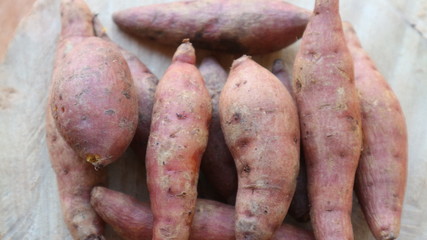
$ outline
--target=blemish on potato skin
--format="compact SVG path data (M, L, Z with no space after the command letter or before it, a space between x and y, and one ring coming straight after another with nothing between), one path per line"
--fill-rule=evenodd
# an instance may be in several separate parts
M176 113L177 118L181 120L186 119L187 118L187 114L184 112L180 113Z
M130 99L131 97L130 91L128 90L123 90L121 93L127 98L125 99Z
M104 112L106 115L114 115L115 113L115 111L111 109L107 110Z
M242 172L249 173L250 173L251 169L249 165L247 164L245 164L242 169L244 171Z

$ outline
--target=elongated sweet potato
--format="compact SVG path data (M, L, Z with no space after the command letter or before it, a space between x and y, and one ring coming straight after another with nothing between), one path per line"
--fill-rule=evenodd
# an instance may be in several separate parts
M283 220L287 212L294 193L299 166L300 136L298 119L296 107L292 98L283 85L271 72L257 64L246 55L233 62L228 79L221 93L219 106L221 125L226 142L234 158L238 174L238 190L236 200L236 220L235 225L236 239L270 239Z
M104 170L96 171L73 151L70 147L64 140L57 130L49 108L46 114L46 130L47 144L51 163L56 175L58 188L60 196L62 210L65 222L73 238L80 240L99 240L104 239L103 235L104 229L103 222L93 209L90 203L90 192L94 186L105 184L106 178L106 174Z
M407 171L408 147L407 133L404 115L396 96L369 56L363 49L353 28L350 23L343 23L347 44L353 58L355 71L355 82L360 95L362 116L363 142L363 149L356 175L356 192L366 219L374 236L379 240L397 239L400 229L400 223L406 183Z
M154 217L153 239L185 239L189 237L191 223L194 214L197 195L197 183L201 158L206 148L208 137L208 130L212 111L210 97L200 73L195 65L195 52L190 42L186 41L178 47L171 64L157 86L146 158L147 176L147 181L151 204Z
M151 117L154 101L154 97L155 89L158 83L158 79L148 68L145 64L140 61L136 55L120 47L119 48L121 53L127 62L136 90L138 101L138 123L135 134L131 144L133 149L141 159L145 159L146 152L151 122ZM96 36L108 41L111 41L107 34L105 29L96 15L93 20L94 30Z
M133 198L125 194L102 187L95 187L92 192L91 197L91 203L100 216L123 238L128 240L151 239L152 235L153 218L148 204L140 202ZM191 229L190 240L234 240L234 209L232 206L209 200L197 199L195 214ZM271 240L314 240L312 233L287 224L283 224L279 228Z
M307 166L309 200L311 205L310 214L316 239L353 239L353 234L351 221L352 197L355 174L359 160L362 144L361 119L359 101L354 82L353 62L349 51L346 45L339 12L339 0L316 0L313 16L310 21L302 38L301 45L294 64L293 88L297 99L302 137L302 145Z
M201 168L209 183L222 198L229 203L234 203L237 190L237 172L233 158L225 142L220 123L218 106L220 93L227 79L227 74L220 64L213 57L208 57L201 62L199 69L203 77L212 100L212 119L209 131L208 145L202 159Z
M105 170L95 171L92 165L88 164L85 160L79 157L63 138L58 131L55 125L50 106L47 106L46 117L46 139L52 167L55 173L59 192L59 196L64 220L73 238L77 240L99 240L103 239L104 226L103 222L90 205L90 193L93 187L97 185L103 185L106 181L106 175ZM63 0L60 5L62 26L61 33L56 52L55 66L59 66L63 63L65 56L71 52L75 47L87 38L93 36L93 30L91 22L92 18L92 14L84 1L80 0ZM59 74L58 69L53 72L53 80ZM49 90L52 91L52 82Z
M288 211L291 216L298 221L305 222L309 220L310 216L310 206L308 197L307 184L307 177L305 161L302 152L300 152L300 168L297 179L297 183L294 195ZM292 78L290 74L284 69L284 65L282 59L276 59L273 64L272 72L285 86L294 99L294 93L292 87Z
M52 95L50 105L52 113L59 131L66 141L79 155L98 168L107 165L120 157L129 145L135 133L138 116L138 101L129 69L126 62L115 45L99 38L93 37L87 37L71 49L54 68ZM92 18L90 24L92 25Z
M291 44L301 37L310 15L308 11L279 0L271 0L267 2L260 0L249 0L245 1L233 0L196 0L150 5L119 11L113 15L114 22L124 30L141 37L147 37L156 41L168 44L177 44L184 38L188 38L197 47L236 53L261 54L279 50Z

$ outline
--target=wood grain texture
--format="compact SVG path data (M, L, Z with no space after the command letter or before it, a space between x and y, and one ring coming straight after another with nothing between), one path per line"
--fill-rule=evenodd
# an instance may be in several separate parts
M9 240L60 239L71 240L61 215L55 176L49 162L45 139L44 118L47 93L53 67L53 56L60 29L59 8L59 0L37 0L30 14L19 26L9 48L4 60L0 65L0 137L0 239ZM427 110L425 106L427 98L427 0L408 1L400 0L341 0L341 15L343 19L352 22L364 47L374 60L378 68L387 79L400 101L407 120L409 139L409 157L407 190L404 206L400 240L427 239L427 191L427 178L425 174L427 167ZM105 25L111 39L135 54L160 78L170 63L175 47L163 46L147 40L137 40L119 30L112 21L111 15L114 11L138 5L164 1L147 0L143 1L128 0L116 1L86 0L94 13L99 13L100 21ZM142 160L138 160L132 151L128 151L119 161L108 167L110 188L127 193L141 200L148 200L146 186L144 164ZM254 59L269 69L275 58L283 58L287 69L291 69L299 42L284 50L263 56L255 56ZM353 219L356 240L373 240L356 200L354 200ZM214 53L226 69L230 68L232 59L240 56ZM314 6L314 0L288 0L296 5L310 9ZM107 227L107 239L120 239ZM198 60L211 53L207 51L197 50Z
M30 11L35 0L2 0L0 3L0 21L2 24L2 34L0 34L0 62L6 53L9 43L14 36L15 31L19 23L28 13Z

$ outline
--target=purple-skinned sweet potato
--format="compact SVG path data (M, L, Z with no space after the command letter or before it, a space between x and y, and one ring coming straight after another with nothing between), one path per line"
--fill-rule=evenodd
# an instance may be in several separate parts
M363 140L363 149L356 175L356 192L362 209L369 226L376 239L381 240L397 239L400 231L400 224L407 176L408 144L405 118L398 100L387 82L377 69L366 51L362 47L355 32L350 23L345 22L343 26L347 44L353 58L355 71L355 83L360 95L362 118Z
M152 73L144 63L140 61L136 55L120 47L119 48L121 53L127 62L135 87L138 99L138 123L134 138L131 143L131 147L137 154L140 159L145 159L146 152L151 122L151 117L154 101L154 95L158 80L156 76ZM93 20L94 30L96 36L108 41L111 41L107 34L105 29L96 15Z
M355 174L358 165L362 144L361 117L359 100L354 81L354 74L352 58L346 45L339 12L339 0L316 0L313 15L307 27L301 40L301 44L295 60L293 74L293 85L298 107L301 131L302 146L307 168L309 198L310 202L310 217L316 239L353 240L353 230L351 221L352 199Z
M305 162L302 151L300 154L300 168L299 173L297 179L297 184L293 198L290 206L288 212L292 217L298 221L303 222L309 221L310 217L310 206L308 197L307 182L307 175ZM295 96L292 87L292 77L289 72L284 69L284 62L280 59L276 59L273 64L272 68L272 72L285 86L294 99Z
M212 119L209 131L208 145L202 159L201 168L206 178L215 191L217 193L221 196L222 200L230 203L234 203L237 190L237 172L233 158L225 142L220 123L218 106L220 93L227 79L227 74L220 64L213 57L207 57L201 62L199 69L205 81L206 86L212 99Z
M149 204L141 202L125 194L102 187L95 187L92 192L91 197L91 203L100 216L112 227L119 236L126 240L152 239L153 216L150 209ZM234 208L233 206L209 200L198 199L196 205L195 213L191 229L190 240L234 240ZM271 240L314 240L313 233L287 224L282 224L277 230Z
M178 48L173 57L172 62L156 88L150 133L146 156L147 182L154 219L153 234L153 239L185 239L189 237L191 224L195 211L195 206L197 195L197 184L201 159L206 147L208 138L208 130L211 118L211 100L200 73L195 65L195 51L190 42L184 41Z
M227 145L234 159L238 175L238 190L236 198L236 205L235 227L236 239L270 239L285 217L292 199L296 185L296 180L299 169L300 136L297 109L291 96L283 85L272 73L255 62L247 56L243 56L233 62L227 81L220 95L219 108L221 125Z
M179 44L183 38L189 38L195 47L223 51L231 53L262 54L279 50L291 44L301 37L311 13L306 10L280 0L272 0L268 1L254 0L241 1L237 0L194 0L150 5L123 10L115 13L112 18L120 28L137 36L148 38L162 43L174 45Z

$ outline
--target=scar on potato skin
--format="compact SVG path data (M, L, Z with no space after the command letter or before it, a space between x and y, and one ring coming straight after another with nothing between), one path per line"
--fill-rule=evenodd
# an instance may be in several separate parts
M89 153L90 154L86 154L86 161L93 164L97 163L100 159L100 155L96 154L93 154Z

